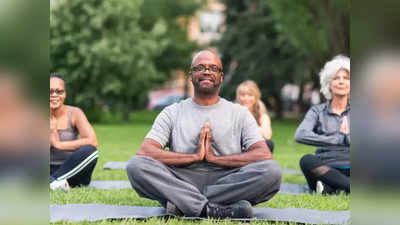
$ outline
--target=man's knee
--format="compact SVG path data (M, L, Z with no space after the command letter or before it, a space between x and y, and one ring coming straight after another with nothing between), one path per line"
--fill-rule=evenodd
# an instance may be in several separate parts
M150 157L146 156L133 156L128 162L126 169L126 171L129 177L132 178L143 177L143 176L145 172L150 166L152 162L154 159Z
M267 184L277 184L277 187L279 187L281 182L282 176L282 172L280 167L278 163L274 160L266 160L264 161L260 161L256 163L257 170L259 171L260 180L261 182L265 182Z
M267 163L268 164L266 168L266 176L270 179L274 180L280 185L282 177L282 171L278 163L274 160L268 160Z

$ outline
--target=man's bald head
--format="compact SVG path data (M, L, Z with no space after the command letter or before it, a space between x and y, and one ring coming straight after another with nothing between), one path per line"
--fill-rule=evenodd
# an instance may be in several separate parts
M220 59L216 53L210 50L203 50L199 52L193 57L193 59L191 64L191 68L192 67L198 64L199 61L203 60L207 60L214 61L214 65L215 64L222 69L222 63Z

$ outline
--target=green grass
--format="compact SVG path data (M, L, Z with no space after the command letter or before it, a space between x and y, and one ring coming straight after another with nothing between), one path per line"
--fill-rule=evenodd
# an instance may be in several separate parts
M92 180L127 180L127 176L124 170L102 170L103 163L110 161L127 161L134 155L141 144L144 137L150 129L153 121L158 112L141 111L132 114L129 122L111 122L93 125L99 140L100 158L93 174ZM76 188L67 193L60 191L50 191L50 200L51 204L89 203L98 203L118 205L153 206L159 206L158 202L139 197L133 189L117 190L101 190L89 188ZM296 127L301 121L297 119L279 121L272 120L273 137L272 139L275 143L274 159L278 161L282 168L299 169L299 161L302 155L314 152L313 148L308 146L298 144L294 142L293 137ZM286 208L303 208L323 210L349 210L350 197L346 195L330 196L323 196L318 194L308 195L292 195L278 194L269 201L258 205L255 207ZM194 221L174 219L165 220L158 218L153 218L146 220L129 220L107 221L73 223L74 224L108 225L109 224L174 224L244 224L239 222L234 222L229 220L219 221L212 220ZM294 183L305 184L306 182L302 175L283 175L283 183ZM255 224L289 224L287 223L278 223L258 222ZM68 224L65 222L60 222L54 224Z

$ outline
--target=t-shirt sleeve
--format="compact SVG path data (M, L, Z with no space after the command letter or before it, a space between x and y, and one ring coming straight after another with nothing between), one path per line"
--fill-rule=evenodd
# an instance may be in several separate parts
M250 113L248 109L245 109L243 113L242 122L243 120L242 130L241 135L242 133L241 139L242 147L247 151L251 145L255 144L255 143L260 141L264 141L260 132L256 121L252 114Z
M148 133L145 138L149 138L154 140L161 144L162 148L163 148L169 145L169 142L172 131L174 118L173 120L173 115L177 114L173 112L176 111L175 103L174 105L168 107L161 111L159 115L156 118L151 129Z

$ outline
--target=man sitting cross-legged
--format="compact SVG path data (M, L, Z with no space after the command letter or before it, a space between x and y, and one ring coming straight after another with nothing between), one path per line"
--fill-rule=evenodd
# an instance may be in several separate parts
M224 218L247 218L252 217L252 205L267 201L273 197L279 190L281 182L281 171L277 162L273 160L270 152L258 129L256 121L247 108L230 102L218 96L219 87L223 80L222 64L217 55L209 50L205 50L198 53L193 59L190 74L195 93L193 97L167 107L159 114L135 157L131 158L127 167L127 173L132 186L140 196L159 201L167 210L168 214L178 216ZM169 147L169 151L163 148Z

